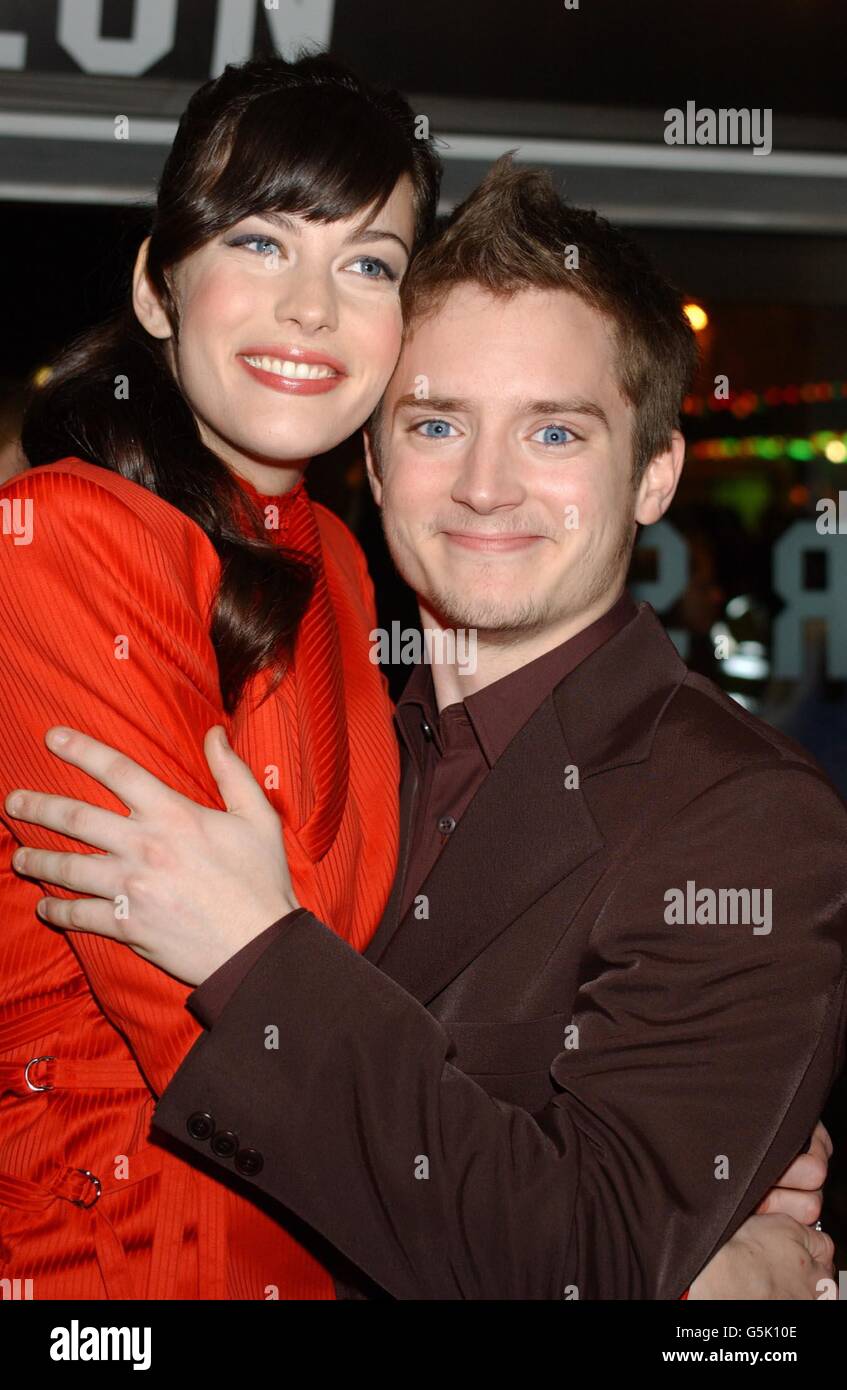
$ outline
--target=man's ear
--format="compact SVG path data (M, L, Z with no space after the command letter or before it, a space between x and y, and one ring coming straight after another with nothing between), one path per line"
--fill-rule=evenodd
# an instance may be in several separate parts
M162 339L172 338L172 329L170 323L147 272L147 256L150 238L146 237L142 243L137 254L133 273L132 290L132 301L134 310L139 321L151 336Z
M679 430L673 430L670 448L652 459L647 466L637 489L635 519L641 525L654 524L660 520L670 506L679 482L685 458L685 441Z
M379 475L376 454L370 428L366 427L364 431L364 441L366 470L373 497L378 508L382 507L383 484Z

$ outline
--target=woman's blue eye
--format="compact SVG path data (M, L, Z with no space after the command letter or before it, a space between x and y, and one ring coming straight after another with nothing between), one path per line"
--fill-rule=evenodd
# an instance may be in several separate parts
M244 234L233 239L228 244L232 246L246 246L259 245L263 248L257 254L264 255L273 255L278 254L280 248L278 243L272 238L257 234Z
M446 432L454 427L449 422L439 419L432 419L421 422L415 428L417 432L422 433L425 438L443 438L448 437Z
M356 259L353 265L359 265L367 268L362 271L355 272L363 275L363 278L371 278L375 279L386 278L391 281L396 281L398 277L394 271L382 259L368 256L364 256Z
M572 441L575 437L566 427L557 425L543 427L535 433L533 440L538 434L545 436L540 442L553 446L566 444Z

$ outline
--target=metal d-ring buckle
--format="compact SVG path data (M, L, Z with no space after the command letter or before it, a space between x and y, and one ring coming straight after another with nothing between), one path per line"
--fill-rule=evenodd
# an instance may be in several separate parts
M43 1085L34 1084L29 1077L30 1068L42 1062L49 1062L57 1059L52 1056L41 1056L30 1059L24 1068L24 1077L27 1087L34 1092L41 1092L50 1090L54 1088L52 1083L47 1083Z
M85 1176L95 1186L95 1194L91 1201L86 1202L80 1199L70 1199L72 1204L85 1209L91 1208L99 1199L101 1195L102 1188L100 1180L92 1172L78 1168L74 1170Z

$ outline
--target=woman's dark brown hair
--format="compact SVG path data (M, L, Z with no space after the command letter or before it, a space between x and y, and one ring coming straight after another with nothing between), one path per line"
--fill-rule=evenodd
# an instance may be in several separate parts
M159 182L147 261L148 271L178 340L179 316L167 273L177 262L244 217L272 210L300 215L327 223L385 203L401 176L408 175L413 186L417 245L428 236L434 221L440 169L429 140L418 138L414 114L399 93L372 90L325 55L315 54L290 62L274 57L230 66L191 96ZM138 322L129 297L112 319L74 339L54 364L50 381L33 395L22 429L22 446L31 467L74 455L116 472L149 489L190 517L208 536L221 559L221 577L211 622L224 708L234 711L249 677L268 666L281 672L314 583L306 558L269 543L259 511L252 507L223 462L202 442L192 412L169 366L164 341L150 336ZM129 397L116 400L115 380L128 378Z

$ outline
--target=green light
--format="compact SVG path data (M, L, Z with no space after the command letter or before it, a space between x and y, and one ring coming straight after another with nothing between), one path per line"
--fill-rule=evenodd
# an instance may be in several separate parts
M799 461L809 461L815 457L815 450L811 442L806 439L791 439L788 443L786 452L789 458Z

